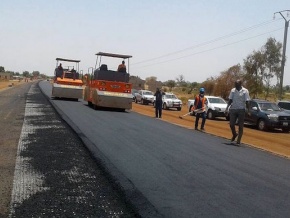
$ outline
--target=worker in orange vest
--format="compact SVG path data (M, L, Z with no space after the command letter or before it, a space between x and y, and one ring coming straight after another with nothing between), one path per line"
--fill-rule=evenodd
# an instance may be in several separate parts
M201 129L199 130L204 131L205 131L204 126L205 126L206 116L206 112L207 100L205 96L204 97L205 90L204 88L200 88L199 96L198 94L195 98L194 105L192 108L193 113L194 112L196 116L195 125L195 130L198 130L198 124L200 116L202 118Z

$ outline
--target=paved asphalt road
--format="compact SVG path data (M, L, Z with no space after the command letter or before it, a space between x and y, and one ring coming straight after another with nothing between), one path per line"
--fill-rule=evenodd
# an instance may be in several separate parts
M60 117L36 84L29 83L0 93L1 116L6 120L0 120L1 132L0 149L0 189L1 197L0 217L22 218L35 217L116 217L139 217L125 199L120 189L94 158L72 129ZM10 162L1 159L2 151Z
M71 125L94 154L103 161L116 179L123 187L129 198L131 198L143 217L154 217L159 215L165 217L289 217L290 211L290 160L251 148L245 145L238 147L232 145L225 139L180 127L160 120L148 117L132 112L119 112L104 110L94 110L81 100L77 102L57 100L51 100L64 119ZM51 85L47 82L41 82L40 87L49 97L51 92Z

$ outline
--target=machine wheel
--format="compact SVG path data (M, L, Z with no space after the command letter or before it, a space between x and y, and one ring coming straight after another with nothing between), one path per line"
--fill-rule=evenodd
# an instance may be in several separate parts
M264 131L267 129L266 126L266 122L262 119L261 118L258 122L257 126L259 130Z
M165 102L163 105L163 109L166 110L169 108L167 106Z
M208 119L214 120L215 118L214 114L212 110L209 110L207 114Z

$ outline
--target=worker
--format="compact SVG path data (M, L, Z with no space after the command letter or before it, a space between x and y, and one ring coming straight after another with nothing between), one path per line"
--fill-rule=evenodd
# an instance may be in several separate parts
M159 88L157 88L155 93L154 95L156 99L155 100L155 117L158 118L162 118L162 93Z
M199 119L201 116L202 120L200 131L205 131L205 127L204 129L206 118L206 110L207 100L205 96L204 97L205 90L204 88L200 88L199 95L198 94L195 98L194 104L192 108L192 111L194 111L196 116L195 123L195 130L198 130L198 125Z
M119 65L117 71L120 72L126 72L126 67L124 59L122 62L123 63Z
M57 77L58 77L62 78L63 74L63 68L61 62L55 71L55 81Z

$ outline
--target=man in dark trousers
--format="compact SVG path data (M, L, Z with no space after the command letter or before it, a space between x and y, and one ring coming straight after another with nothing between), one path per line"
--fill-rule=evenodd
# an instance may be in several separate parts
M155 115L157 119L158 117L161 118L162 116L162 93L159 88L157 88L155 93L154 96L156 97L155 102Z
M250 100L249 91L245 88L242 85L242 81L240 80L236 80L235 83L235 88L232 89L229 96L229 101L225 112L230 114L230 126L232 134L231 142L234 142L237 137L237 140L236 145L238 146L240 145L243 132L244 120L246 111L246 109L250 116L249 110L249 106L248 101ZM235 125L238 118L238 124L239 128L238 133L236 132Z
M192 107L192 110L197 110L196 115L195 126L195 130L198 130L198 125L200 116L202 119L201 127L200 129L201 131L205 131L204 126L205 126L206 116L206 112L207 100L205 96L204 97L205 90L204 88L200 88L200 93L195 98L194 107Z

